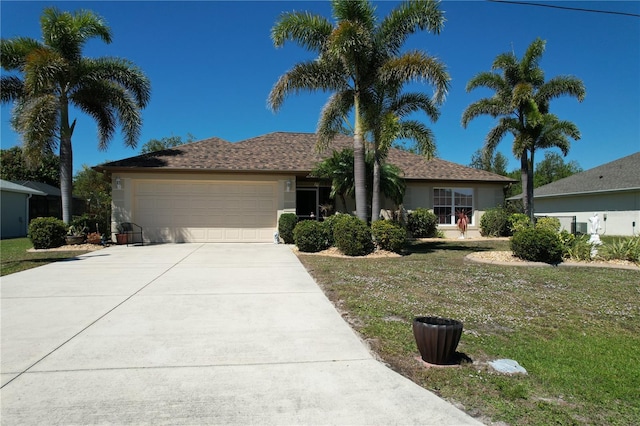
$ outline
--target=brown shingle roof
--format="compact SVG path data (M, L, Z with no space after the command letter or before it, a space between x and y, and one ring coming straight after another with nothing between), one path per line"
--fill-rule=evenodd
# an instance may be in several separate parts
M145 154L96 166L97 170L141 170L192 171L201 170L225 172L288 172L307 173L321 160L331 154L332 149L339 150L352 146L352 137L340 136L333 141L330 149L320 154L315 151L316 135L311 133L298 133L278 132L260 136L235 143L231 143L218 138L212 138L179 146L174 148ZM386 160L404 170L406 179L430 180L513 182L509 178L484 171L463 166L439 159L426 160L422 157L403 150L392 148Z

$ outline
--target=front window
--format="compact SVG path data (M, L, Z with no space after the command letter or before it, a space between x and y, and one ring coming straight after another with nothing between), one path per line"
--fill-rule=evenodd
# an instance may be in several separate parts
M434 188L433 210L438 219L438 223L446 225L455 225L457 222L457 215L461 212L467 216L468 223L471 224L473 216L473 190L470 188Z

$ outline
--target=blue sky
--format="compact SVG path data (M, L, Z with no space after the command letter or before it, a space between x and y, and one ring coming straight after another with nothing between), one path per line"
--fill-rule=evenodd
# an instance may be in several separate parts
M1 38L24 36L40 39L39 18L44 7L55 6L63 10L91 9L105 19L113 31L113 42L108 45L96 40L86 44L85 57L118 56L131 60L147 74L152 84L151 102L143 112L144 124L137 150L125 148L118 134L107 151L97 151L95 124L90 117L80 114L73 139L75 172L84 164L91 166L136 155L148 139L193 134L198 140L215 136L233 142L276 131L314 132L321 107L329 96L324 93L304 93L288 98L279 112L274 114L265 106L268 93L279 76L299 61L311 59L312 55L291 43L277 50L270 41L270 29L282 12L307 10L330 18L329 2L304 1L84 2L15 2L3 0L0 4ZM447 20L440 36L424 32L411 36L405 46L409 49L422 49L445 62L452 78L451 88L437 123L425 122L436 134L438 157L466 166L495 122L490 117L476 119L464 130L460 124L461 114L470 103L492 93L479 89L467 94L465 85L474 74L490 70L493 59L500 53L514 51L519 57L537 36L548 42L541 64L547 79L559 75L573 75L583 80L588 92L582 104L571 98L560 98L551 103L551 111L561 118L577 123L583 139L573 143L566 161L576 160L585 170L640 151L640 18L481 1L444 1L440 4ZM622 2L570 1L545 4L640 13L640 2ZM19 137L9 127L10 105L1 107L1 146L5 149L20 143ZM507 136L498 148L510 159L509 169L517 168L519 163L511 153L512 140ZM398 1L375 2L379 16L385 16ZM409 90L433 91L428 85L415 84Z

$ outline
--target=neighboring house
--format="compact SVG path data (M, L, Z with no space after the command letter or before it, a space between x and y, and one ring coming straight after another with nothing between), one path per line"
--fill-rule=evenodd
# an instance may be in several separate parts
M145 240L152 242L272 242L280 213L292 212L303 218L322 216L320 206L331 203L335 210L354 211L353 200L348 201L348 206L335 205L338 201L329 199L330 182L311 177L310 172L315 165L333 151L352 146L352 137L338 137L322 156L315 151L316 134L287 132L269 134L235 143L213 138L95 166L96 170L109 172L112 178L112 231L120 222L133 222L143 227ZM407 185L404 206L408 211L420 207L434 209L440 220L440 229L452 236L456 236L455 214L457 209L469 212L471 219L469 235L477 235L480 216L486 210L503 202L504 187L514 181L506 177L436 159L430 160L402 150L391 149L387 161L401 168L404 172ZM383 208L395 208L387 201Z
M51 185L45 183L30 181L16 181L17 184L28 187L41 192L41 194L33 196L29 202L29 217L32 219L38 217L54 217L62 220L62 208L61 193L60 189ZM86 201L74 196L73 200L72 215L82 215L86 209Z
M24 237L28 234L28 226L30 218L29 213L29 199L34 196L41 196L45 195L43 192L24 186L4 180L0 180L0 211L1 224L0 239Z
M574 217L577 223L576 230L581 233L589 233L589 218L597 212L599 219L599 234L624 236L637 235L640 231L640 152L639 152L534 189L534 207L536 216L553 216L560 217L563 224Z

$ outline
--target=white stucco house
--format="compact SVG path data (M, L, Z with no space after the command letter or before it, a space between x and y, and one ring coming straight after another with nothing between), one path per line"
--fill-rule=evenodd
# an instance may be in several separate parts
M329 199L331 182L309 176L310 172L317 163L332 153L331 149L321 155L315 151L316 134L279 132L231 143L216 137L96 166L95 170L108 172L112 179L112 231L119 223L134 222L143 228L145 242L272 242L280 214L291 211L302 218L322 216L321 205L339 202ZM468 212L470 217L469 236L479 236L480 217L485 210L504 202L504 186L514 181L506 177L437 159L427 160L420 156L392 148L386 161L402 168L407 185L404 206L408 211L420 207L433 209L440 221L439 228L451 236L457 236L455 217L456 209ZM339 150L352 146L352 138L338 137L332 144L332 149ZM339 209L353 210L353 201L347 201L348 206L335 206ZM386 208L393 208L387 200Z
M597 213L600 220L598 234L603 235L630 236L640 234L640 152L639 152L534 189L534 207L536 216L576 217L577 231L583 233L588 233L589 218Z
M24 237L28 235L28 227L30 218L29 213L29 200L33 195L44 196L45 194L39 190L0 179L0 219L1 223L0 238L2 239Z

